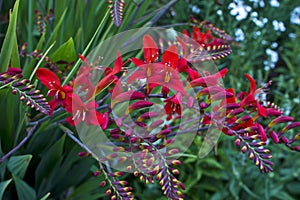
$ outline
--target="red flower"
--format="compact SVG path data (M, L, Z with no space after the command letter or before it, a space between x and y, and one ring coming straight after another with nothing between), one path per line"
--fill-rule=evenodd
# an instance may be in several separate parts
M102 92L103 90L112 84L117 82L118 81L118 77L114 75L120 72L122 68L123 64L122 59L122 57L119 51L115 62L113 69L112 69L108 67L105 70L104 77L98 83L95 89L95 96Z
M71 96L72 91L72 87L71 87L67 85L62 86L60 81L58 77L51 71L47 69L43 68L38 68L36 74L38 78L42 83L44 85L49 89L47 96L53 97L53 98L49 103L49 104L51 108L50 115L58 105L60 103L62 107L66 107L67 103L67 99Z
M70 124L74 126L78 124L82 121L83 121L88 125L97 125L95 126L101 125L106 121L100 113L95 110L97 106L96 102L94 100L87 103L83 103L80 97L73 93L72 98L68 98L68 102L66 107L66 111L74 115L69 117L65 120Z
M161 72L154 75L149 78L149 82L152 83L156 83L168 88L171 88L178 92L183 93L181 94L187 95L184 89L184 87L182 81L180 80L179 73L177 70L179 58L178 57L177 49L176 45L172 45L165 51L163 56L162 59L162 63L161 68L162 68Z
M202 33L199 29L199 28L194 26L193 28L192 37L192 38L200 44L207 44L212 40L212 36L210 31L208 30L207 29L206 33Z
M219 79L224 77L228 71L228 69L226 68L224 68L217 73L212 75L205 76L195 79L194 80L190 82L191 87L195 87L200 86L205 87L214 86L219 84Z
M146 34L143 39L143 47L144 57L144 61L141 60L136 58L132 58L132 62L136 65L138 66L142 65L146 63L146 64L153 63L158 59L158 49L157 45L153 39L150 35Z
M91 70L89 65L85 57L79 54L80 59L85 63L85 66L80 67L78 71L78 75L74 81L74 88L80 87L79 89L82 91L87 90L86 99L87 99L91 98L94 92L95 88L91 81L90 82L90 77L91 75L90 70Z
M171 97L168 98L163 101L167 103L166 104L164 107L165 110L168 115L167 120L170 120L172 118L172 114L175 112L179 115L181 115L182 107L182 97L181 93L177 92L179 93L177 93Z
M252 105L257 108L259 115L266 117L267 116L267 112L266 108L265 108L255 99L255 95L261 92L261 88L257 89L256 88L256 82L249 74L245 74L246 78L249 80L250 84L250 91L249 93L245 93L245 97L242 99L240 103L241 107L244 107L248 105Z
M136 71L129 77L128 82L129 83L130 83L135 80L140 79L147 78L151 76L152 76L153 70L154 68L156 72L159 67L160 69L160 65L154 63L158 58L158 48L155 42L150 35L148 35L148 34L144 36L143 41L144 61L141 60L136 58L131 58L131 60L136 66L140 68L140 69Z

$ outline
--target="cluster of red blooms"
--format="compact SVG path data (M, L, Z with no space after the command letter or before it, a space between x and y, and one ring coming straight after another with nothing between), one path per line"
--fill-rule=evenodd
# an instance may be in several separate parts
M269 150L264 148L269 137L276 143L282 143L292 150L300 151L300 146L294 145L296 141L300 138L300 134L289 138L283 134L293 128L300 126L300 122L294 122L292 117L285 116L275 107L260 101L258 95L263 93L268 84L258 89L255 81L249 74L245 75L250 84L250 90L246 92L241 92L236 95L234 89L230 88L226 89L220 84L220 79L227 75L228 69L223 69L214 74L200 73L189 63L222 58L232 51L228 48L231 41L224 39L228 36L206 22L208 32L202 33L196 26L191 36L198 45L191 51L189 50L188 35L187 31L183 32L184 38L177 37L179 43L171 45L160 55L158 46L149 34L143 37L143 45L144 59L133 58L129 60L137 67L125 82L129 85L141 79L145 80L138 89L123 91L118 74L125 67L119 52L112 69L108 67L104 69L103 78L94 86L90 80L92 69L83 56L79 56L85 64L79 71L78 75L71 85L62 85L58 77L48 69L42 68L38 69L36 74L38 78L49 90L47 95L53 98L49 103L51 107L51 114L59 104L71 115L66 120L69 124L76 125L81 122L91 125L101 126L104 131L110 126L110 139L123 143L120 151L142 150L141 157L141 166L127 166L148 183L155 179L159 181L166 196L173 199L179 199L184 198L177 186L183 189L184 185L174 177L180 172L176 169L168 166L165 161L158 162L155 168L153 164L157 158L153 152L159 149L165 148L174 141L174 127L170 126L167 121L183 118L185 110L199 108L201 120L201 128L205 129L210 126L214 126L219 129L225 134L234 137L236 145L240 146L243 153L249 152L249 158L265 173L272 171L272 162L268 159L272 157ZM142 127L145 133L134 133L134 129L126 130L121 129L122 121L114 121L110 111L118 104L126 101L130 103L124 115L137 111L137 116L134 120L135 125ZM111 102L104 113L99 113L98 108L108 101L94 101L95 97L105 91L111 95ZM164 113L146 111L142 109L152 107L157 96L163 101ZM275 125L284 122L291 122L280 131L276 132L272 129ZM178 149L172 149L163 155L168 156L178 153ZM74 89L86 92L84 98L74 93ZM119 186L119 194L123 194L129 198L132 193L123 191ZM154 128L163 125L163 131L153 133ZM190 131L198 132L200 126L191 126ZM108 155L106 160L110 160L117 155ZM190 90L196 91L195 98L190 94ZM212 32L222 37L219 38L212 37ZM129 158L123 157L117 160L121 162ZM183 56L178 53L179 49L183 49ZM171 163L177 165L179 161L175 160ZM113 85L113 90L105 90ZM217 106L211 102L220 102ZM261 122L271 121L265 125ZM128 128L134 124L127 124ZM111 187L107 193L111 194ZM206 54L200 54L204 50ZM176 127L180 130L180 126Z

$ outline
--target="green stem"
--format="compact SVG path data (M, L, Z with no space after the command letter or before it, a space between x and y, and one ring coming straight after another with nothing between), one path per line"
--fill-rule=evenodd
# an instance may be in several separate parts
M44 59L49 52L55 44L55 42L51 45L50 46L46 51L41 58L32 72L29 78L30 82L32 80L33 76L34 76L36 71L40 65L44 60Z
M86 55L89 49L97 35L105 20L109 14L109 9L108 9L105 15L100 23L93 36L86 47L82 54L83 56L87 56ZM78 59L74 66L62 84L63 85L64 85L70 81L71 77L73 77L73 76L79 67L79 66L81 62L81 61L82 60Z

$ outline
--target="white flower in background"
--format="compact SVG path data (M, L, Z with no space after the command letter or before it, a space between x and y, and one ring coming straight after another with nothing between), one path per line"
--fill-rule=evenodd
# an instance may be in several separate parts
M266 18L258 19L257 16L258 18L258 13L256 12L252 12L251 14L251 18L254 23L259 27L261 28L265 26L264 25L268 22L268 19Z
M233 10L230 11L230 13L231 15L236 16L236 20L238 20L238 21L242 20L246 18L248 14L252 9L250 6L246 5L244 5L244 1L242 0L236 0L232 3L230 3L228 8Z
M276 31L277 31L280 30L278 31L284 32L286 29L284 23L276 20L273 20L272 24L273 24L275 32Z
M259 7L264 7L265 5L264 0L250 0L250 2L254 2L254 6L256 7L261 6Z
M271 45L272 48L277 48L278 47L278 43L277 42L273 42Z
M266 53L269 57L269 60L268 61L264 61L265 69L266 70L270 70L270 68L274 68L276 63L278 62L279 56L278 58L278 53L275 51L270 49L266 49Z
M296 7L291 13L290 22L294 24L300 25L300 6Z
M236 29L235 33L235 37L236 41L243 41L245 38L244 31L243 33L242 29L238 28L239 29Z
M270 0L270 5L273 7L279 7L280 6L280 2L277 0Z
M192 5L192 12L196 14L199 14L201 10L200 11L200 7L199 9L198 7L194 5L193 7Z
M297 37L295 33L290 33L288 34L289 38L295 39Z

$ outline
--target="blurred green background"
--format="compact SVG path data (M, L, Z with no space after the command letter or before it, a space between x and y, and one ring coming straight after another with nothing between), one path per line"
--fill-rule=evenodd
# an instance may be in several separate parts
M247 90L248 83L242 74L249 73L254 76L260 86L272 79L271 92L264 98L281 106L282 111L296 119L300 119L300 44L300 2L296 0L279 1L275 0L252 0L248 1L236 0L212 0L208 1L188 0L169 1L163 0L156 1L126 0L125 10L121 27L115 27L109 17L105 18L102 28L92 44L91 49L105 39L122 31L138 27L174 25L175 31L180 31L184 28L192 30L191 26L175 26L179 23L187 23L191 14L200 21L207 20L224 30L238 41L239 45L233 47L231 55L217 62L219 68L228 67L230 71L224 81L225 87L233 87L239 90ZM195 157L182 157L180 180L187 186L184 192L186 199L285 199L300 199L300 163L299 154L279 145L270 145L275 163L274 173L262 174L252 162L236 148L231 138L222 136L214 152L202 159ZM15 155L31 154L32 156L14 158L23 162L28 162L28 167L22 165L22 169L28 169L23 174L17 173L11 167L7 167L7 162L13 163L13 159L1 164L0 170L1 189L5 180L13 178L14 184L9 184L4 193L3 199L26 199L41 198L50 192L48 199L103 199L105 189L98 187L102 177L93 178L91 169L97 164L90 158L78 158L77 153L82 150L58 129L48 129L46 124L52 124L50 119L45 125L40 127L33 138ZM17 37L18 45L28 42L27 53L37 49L44 51L55 41L55 45L49 53L51 59L74 61L77 54L82 52L96 30L98 25L105 15L107 8L107 1L87 0L24 0L20 2L17 31ZM2 95L0 100L1 112L1 152L7 152L24 137L25 126L21 121L24 114L17 109L13 112L11 108L5 106L5 102L15 98L9 93L4 93L8 96L4 99ZM145 185L131 176L126 177L134 187L134 191L137 199L164 199L158 185ZM0 41L1 47L7 29L9 9L13 7L14 1L0 0ZM38 9L45 17L51 8L55 10L53 17L45 21L46 34L43 38L38 31L34 10ZM38 60L31 58L21 58L20 63L25 73L29 75ZM196 140L187 153L197 155L200 141ZM65 54L54 55L62 46L67 49Z

